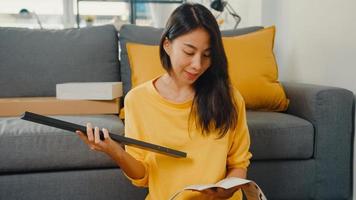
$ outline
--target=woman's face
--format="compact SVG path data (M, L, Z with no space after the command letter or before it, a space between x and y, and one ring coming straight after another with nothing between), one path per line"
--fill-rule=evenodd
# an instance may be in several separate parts
M187 84L192 85L208 68L211 64L210 34L204 29L202 28L198 28L188 33L178 37L172 41L166 39L163 45L165 50L169 56L172 66L171 76L177 81L181 84Z

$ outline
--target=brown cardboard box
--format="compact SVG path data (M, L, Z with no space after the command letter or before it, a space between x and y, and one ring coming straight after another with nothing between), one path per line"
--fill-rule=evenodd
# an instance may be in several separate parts
M120 102L119 98L112 100L64 100L56 99L56 97L27 97L23 98L0 98L0 117L20 116L26 111L32 112L44 115L67 115L102 114L118 114Z

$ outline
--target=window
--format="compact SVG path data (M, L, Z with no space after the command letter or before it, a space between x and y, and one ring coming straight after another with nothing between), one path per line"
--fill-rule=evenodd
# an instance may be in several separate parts
M130 3L133 0L0 0L0 26L7 27L25 27L37 29L42 27L46 29L59 29L75 27L81 27L114 23L117 28L123 24L131 22L131 9L135 10L133 19L135 23L139 25L162 26L167 17L165 13L169 13L183 1L177 0L136 0L135 7L131 8ZM156 3L148 3L152 1ZM77 14L79 10L79 16Z
M63 24L62 20L63 16L63 0L32 0L28 1L20 0L0 0L0 26L15 27L19 27L40 28L40 24L45 28L63 28ZM21 15L20 13L21 9L23 11ZM29 12L24 12L27 10Z
M129 18L130 10L129 5L127 2L93 1L73 1L73 12L76 16L78 10L80 15L79 20L80 27L82 27L94 25L98 25L112 23L129 23Z

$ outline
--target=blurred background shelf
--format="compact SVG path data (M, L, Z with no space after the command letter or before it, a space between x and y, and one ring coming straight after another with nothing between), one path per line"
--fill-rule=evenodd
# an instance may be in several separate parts
M76 18L77 26L79 29L81 20L80 7L80 2L118 2L125 3L128 5L129 9L129 20L131 24L136 24L136 20L145 15L145 8L146 8L145 4L180 4L186 2L186 0L78 0L76 1L77 7L77 11ZM147 11L146 14L147 16Z

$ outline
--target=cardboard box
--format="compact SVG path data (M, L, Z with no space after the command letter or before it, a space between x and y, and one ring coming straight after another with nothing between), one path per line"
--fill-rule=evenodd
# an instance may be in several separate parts
M120 99L119 98L112 100L61 100L54 97L26 97L24 98L0 98L0 117L20 116L26 111L32 112L44 115L79 115L102 114L119 114Z
M77 100L112 100L118 98L122 96L122 82L71 82L67 83L56 84L56 99Z

